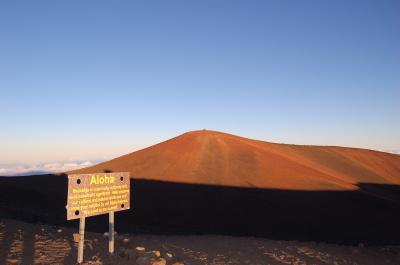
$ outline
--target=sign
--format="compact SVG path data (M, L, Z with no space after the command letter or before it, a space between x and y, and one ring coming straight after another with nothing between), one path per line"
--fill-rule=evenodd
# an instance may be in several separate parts
M82 174L74 174L68 176L68 180L67 215L67 220L80 219L78 253L77 260L79 264L83 262L84 239L85 223L86 217L104 214L109 214L109 253L113 255L114 251L115 232L114 229L114 211L130 210L130 177L128 172L122 172L118 173L104 173Z
M69 220L104 214L111 212L126 210L130 209L130 180L128 171L121 173L106 173L84 174L76 174L68 176L68 187L67 210L67 220Z

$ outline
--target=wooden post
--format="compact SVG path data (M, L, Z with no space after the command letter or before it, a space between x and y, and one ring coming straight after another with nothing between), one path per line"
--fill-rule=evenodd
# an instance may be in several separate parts
M115 236L114 227L114 212L112 211L110 212L109 213L109 253L112 254L114 253L114 241Z
M85 222L85 217L81 217L80 219L79 232L79 237L78 254L78 263L82 263L83 261L83 256L84 244L84 240Z

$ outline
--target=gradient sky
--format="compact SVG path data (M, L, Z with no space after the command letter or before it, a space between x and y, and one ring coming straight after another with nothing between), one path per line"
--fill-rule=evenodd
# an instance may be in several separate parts
M51 161L66 161L106 159L148 146L190 130L211 129L269 141L302 144L335 145L350 146L400 152L400 1L220 1L0 1L0 164L39 163Z

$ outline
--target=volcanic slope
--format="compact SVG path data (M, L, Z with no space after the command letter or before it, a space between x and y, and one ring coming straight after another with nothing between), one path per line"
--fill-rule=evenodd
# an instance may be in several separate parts
M192 131L153 146L114 159L94 166L74 171L69 173L116 172L126 171L130 172L133 178L185 183L261 188L296 190L358 190L357 183L367 183L393 185L400 185L400 155L364 149L328 146L310 146L273 143L245 138L225 133L206 130Z

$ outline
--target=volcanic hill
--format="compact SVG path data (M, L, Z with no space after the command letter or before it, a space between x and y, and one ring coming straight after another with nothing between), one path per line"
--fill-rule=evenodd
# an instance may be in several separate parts
M328 146L313 146L281 144L249 139L225 133L205 130L189 132L155 145L88 168L76 170L71 173L115 172L128 171L133 178L151 180L185 183L245 187L305 190L353 190L358 188L357 183L389 184L400 185L400 155L364 149Z
M118 214L118 232L129 233L218 234L259 237L283 240L328 242L343 244L365 244L400 245L400 155L362 149L324 146L310 146L279 144L253 140L224 133L204 130L190 132L153 146L97 165L67 173L88 173L129 171L132 177L130 198L132 209ZM65 209L68 181L64 174L20 177L0 177L0 218L15 219L68 226ZM103 215L95 218L88 218L88 227L94 231L104 232L107 216Z

